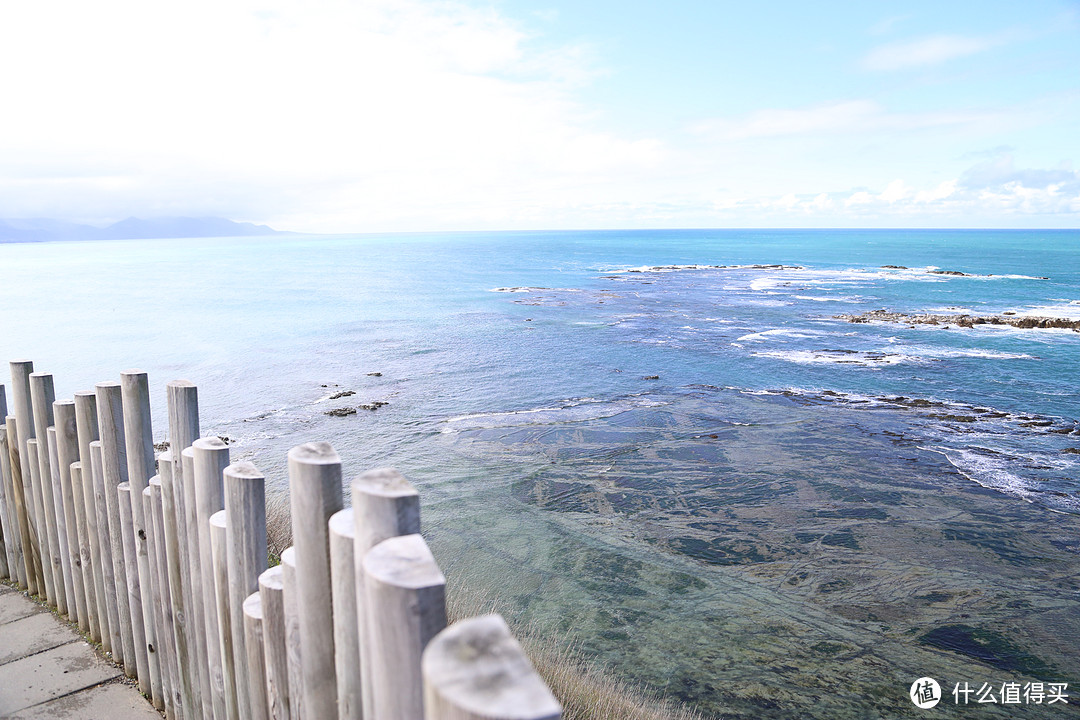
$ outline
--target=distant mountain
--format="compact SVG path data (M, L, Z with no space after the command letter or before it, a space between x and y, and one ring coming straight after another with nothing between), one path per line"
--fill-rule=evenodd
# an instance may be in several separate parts
M88 225L41 218L0 220L0 242L39 242L57 240L148 239L210 237L226 237L288 234L263 225L244 222L235 222L224 218L208 217L201 218L179 217L143 219L131 217L103 228Z

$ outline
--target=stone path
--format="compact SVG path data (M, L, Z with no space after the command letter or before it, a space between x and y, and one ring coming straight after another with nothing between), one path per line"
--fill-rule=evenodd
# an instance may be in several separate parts
M97 655L94 649L66 623L10 585L0 583L0 719L63 718L70 720L161 720L161 716L137 690L124 682L122 671Z

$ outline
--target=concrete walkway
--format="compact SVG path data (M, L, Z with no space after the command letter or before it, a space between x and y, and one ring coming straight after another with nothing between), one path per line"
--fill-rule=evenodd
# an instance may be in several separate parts
M0 718L63 718L71 720L161 720L161 716L137 690L124 682L122 671L98 656L94 649L66 623L10 585L0 583Z

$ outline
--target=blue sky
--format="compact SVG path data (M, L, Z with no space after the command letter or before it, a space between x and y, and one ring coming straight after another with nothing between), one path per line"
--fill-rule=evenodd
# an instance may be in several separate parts
M1080 227L1080 2L1057 0L1023 2L774 3L497 0L432 2L413 0L198 0L172 5L142 0L52 1L0 4L0 217L46 217L102 223L134 215L217 215L316 232L573 228L729 227Z

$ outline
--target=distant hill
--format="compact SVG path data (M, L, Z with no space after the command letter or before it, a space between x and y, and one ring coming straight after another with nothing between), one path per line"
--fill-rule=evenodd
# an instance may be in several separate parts
M142 219L131 217L103 228L88 225L41 218L0 220L0 242L40 242L58 240L158 239L165 238L226 237L288 234L263 225L232 221L224 218L208 217L200 218L178 217Z

